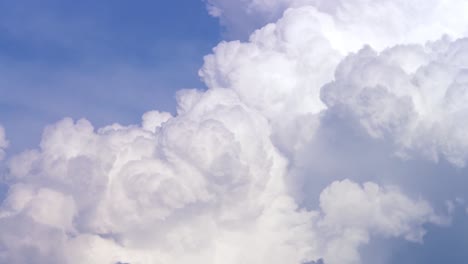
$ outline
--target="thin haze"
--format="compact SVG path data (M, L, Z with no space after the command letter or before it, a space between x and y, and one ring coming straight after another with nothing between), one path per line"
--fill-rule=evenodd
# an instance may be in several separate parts
M7 192L0 209L0 263L110 263L286 264L465 263L468 225L467 211L468 161L468 54L468 3L461 0L373 0L206 0L206 13L218 19L225 39L204 56L198 74L203 83L193 89L181 89L174 93L176 108L173 112L155 105L153 110L141 114L141 120L132 125L113 123L105 126L93 124L92 120L66 117L45 127L40 144L31 150L9 155L9 146L14 143L7 127L0 129L0 156ZM123 75L114 84L130 81L135 86L158 81L144 74L148 67L136 67L132 63L126 67L134 78ZM137 89L130 92L137 99L121 100L136 108L151 92L139 94ZM71 42L59 34L54 39L73 48L87 45L79 38ZM74 70L67 74L59 72L57 76L70 78L69 83L80 82ZM102 104L114 96L111 91L102 95ZM169 72L182 79L182 73L169 67ZM179 20L189 8L181 5ZM92 65L83 64L83 70L92 70ZM73 58L59 57L67 63ZM76 23L78 31L86 26Z

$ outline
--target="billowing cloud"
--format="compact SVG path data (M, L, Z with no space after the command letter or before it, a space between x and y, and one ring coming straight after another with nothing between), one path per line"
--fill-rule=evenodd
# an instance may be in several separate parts
M467 160L468 130L463 121L467 113L466 73L468 48L466 39L453 40L443 34L460 37L466 32L468 21L453 18L467 6L463 1L413 1L404 5L399 1L242 1L235 7L228 1L211 0L210 13L229 23L253 16L262 22L273 22L254 32L247 41L221 42L207 58L200 74L208 90L182 90L177 93L177 115L156 111L144 113L141 124L126 126L116 124L96 129L85 118L77 121L67 118L46 128L39 148L16 155L7 161L8 171L5 176L11 185L0 209L0 263L211 263L215 264L302 263L351 264L361 263L360 249L375 238L394 239L423 243L426 225L447 226L451 216L430 202L448 203L456 197L432 197L431 192L423 188L416 191L405 181L396 180L406 175L401 163L414 161L434 163L442 158L450 162L452 167L463 169ZM5 148L4 137L0 132L0 149ZM418 180L426 175L410 175ZM454 204L447 211L454 212Z
M402 0L380 0L374 1L366 0L242 0L233 2L229 0L207 0L208 9L213 16L220 18L221 23L225 25L229 31L236 35L248 35L260 26L273 22L282 17L284 11L305 7L315 9L315 18L328 23L326 30L326 37L340 50L348 51L358 49L364 44L369 44L375 48L380 49L398 44L417 43L438 39L441 35L446 34L456 37L464 36L467 32L468 20L464 14L468 7L467 1L459 0L446 1L440 0L431 0L427 1L419 0L406 1Z
M7 263L173 263L282 263L286 262L299 263L323 258L329 263L357 263L359 259L358 247L369 242L370 236L402 237L412 241L420 241L424 233L423 223L444 224L444 219L437 215L426 201L410 199L396 188L379 187L376 183L367 183L361 186L348 180L333 183L322 192L318 210L307 210L299 207L289 193L285 181L287 174L287 160L274 146L269 138L271 132L267 120L256 111L248 108L233 91L217 89L203 93L192 89L179 92L179 112L176 117L155 111L144 114L142 125L124 127L117 124L95 130L88 121L66 119L46 129L39 149L25 152L9 161L11 187L0 213L0 241L2 248L1 261Z
M417 45L397 46L386 50L379 54L368 48L346 58L337 69L334 81L322 88L322 99L328 107L329 111L348 111L350 118L356 118L372 137L387 137L393 141L400 155L408 156L415 152L436 161L441 156L459 166L464 166L468 156L467 148L468 144L468 128L464 120L468 113L468 93L467 84L468 76L466 70L468 66L468 38L455 41L444 39L422 46Z
M371 235L403 237L412 241L420 241L424 232L421 224L428 223L442 224L444 220L435 214L432 208L423 200L413 200L394 188L382 188L372 182L361 186L348 180L333 183L320 194L320 208L309 211L298 207L285 188L286 160L274 147L268 139L269 128L265 119L242 104L234 93L228 90L202 93L187 90L178 96L184 107L176 118L163 113L151 112L144 115L144 125L152 119L151 125L123 127L115 125L96 130L85 120L74 121L66 119L46 129L40 149L21 154L10 161L10 176L14 182L0 212L0 241L2 248L1 261L7 263L181 263L280 263L289 262L298 263L325 258L328 263L355 263L359 260L358 247L367 243Z
M422 200L411 200L394 187L383 188L374 183L368 182L361 186L348 180L334 182L320 194L320 205L323 216L319 223L320 229L328 236L332 236L326 244L324 255L325 263L359 263L359 246L368 242L371 234L387 237L397 237L401 236L410 241L421 242L425 232L422 226L425 223L443 224L448 220L435 215L430 205Z

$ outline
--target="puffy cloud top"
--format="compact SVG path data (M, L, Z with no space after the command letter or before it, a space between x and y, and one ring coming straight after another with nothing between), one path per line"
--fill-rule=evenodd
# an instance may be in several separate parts
M416 151L427 157L437 161L441 155L456 165L464 166L468 156L467 148L468 144L467 132L468 128L463 120L468 113L468 107L466 103L468 98L467 79L468 55L468 39L453 41L443 39L439 41L422 46L416 45L398 46L386 50L379 54L369 48L365 48L356 54L348 57L338 66L334 81L324 87L322 91L322 99L331 111L341 111L345 109L364 126L370 135L376 137L387 137L393 140L400 155L410 155Z
M462 37L468 32L468 18L463 14L468 7L468 2L461 0L446 1L442 0L431 0L427 1L417 0L408 1L402 0L380 0L374 1L364 0L243 0L235 2L228 0L208 0L208 9L212 15L219 18L229 31L238 36L251 33L260 26L273 22L280 18L287 9L305 7L316 9L315 19L328 20L327 37L338 50L345 51L354 51L358 49L364 44L370 45L378 50L398 44L423 43L429 40L437 40L442 34L447 34L453 37Z

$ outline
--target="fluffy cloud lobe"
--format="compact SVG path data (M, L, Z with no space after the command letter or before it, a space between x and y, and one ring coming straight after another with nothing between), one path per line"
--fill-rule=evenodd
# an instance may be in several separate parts
M328 23L325 34L340 50L359 49L362 44L370 44L379 49L399 44L421 42L438 39L442 34L448 34L454 37L464 36L467 32L468 19L464 16L464 12L468 7L466 2L461 0L446 1L438 0L423 1L419 0L406 1L402 0L393 1L387 0L271 0L242 0L234 2L229 0L207 0L209 13L219 18L221 23L225 25L228 31L237 36L244 36L249 34L260 26L273 22L282 17L284 11L297 9L302 7L313 8L318 14L314 16Z

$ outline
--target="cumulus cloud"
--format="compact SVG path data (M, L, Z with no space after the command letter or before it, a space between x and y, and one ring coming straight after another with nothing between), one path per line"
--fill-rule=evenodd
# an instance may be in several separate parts
M381 187L375 183L367 182L362 187L355 183L348 180L334 182L320 194L320 205L323 216L319 223L320 228L327 236L331 236L324 251L324 258L327 263L360 263L358 249L360 245L368 242L371 234L389 237L397 237L401 236L410 241L421 242L425 232L422 225L426 223L444 224L447 220L434 214L433 210L429 204L422 200L411 200L394 187Z
M459 166L464 166L468 156L467 152L468 140L464 118L468 114L467 101L467 77L466 68L468 64L468 39L460 39L453 42L445 38L435 43L429 43L424 46L417 45L397 46L378 53L369 48L365 48L344 60L337 69L334 81L326 85L322 90L322 98L330 111L349 111L350 118L355 118L372 137L385 137L393 140L397 152L401 155L408 156L415 152L435 161L441 156Z
M316 19L327 20L329 24L326 34L328 38L339 50L346 51L358 49L364 44L368 44L378 49L405 43L423 43L429 40L437 40L443 33L459 38L467 33L468 20L463 12L468 8L466 1L460 0L447 1L439 0L424 1L420 0L405 1L383 0L373 1L365 0L243 0L234 2L229 0L207 0L208 9L213 16L220 18L221 23L225 25L228 31L237 36L248 35L260 26L273 22L282 17L284 12L289 9L296 9L302 7L312 8L317 11Z
M185 113L182 108L178 118L172 118L166 114L151 112L144 115L143 126L123 127L115 124L95 131L89 122L82 120L75 123L69 118L45 130L40 150L26 152L13 158L10 163L10 177L15 181L3 206L3 222L24 219L26 226L55 234L49 245L36 245L47 251L62 245L62 252L70 252L71 256L54 252L53 256L47 257L49 263L111 263L119 261L134 263L184 263L193 258L199 264L213 258L213 246L220 246L217 263L223 262L226 254L237 254L230 249L238 243L241 251L252 250L238 241L249 234L246 229L255 229L255 221L265 208L271 208L269 213L282 215L285 209L300 225L303 217L291 207L290 203L274 202L281 199L284 192L281 182L287 164L268 139L268 126L264 118L244 106L233 92L207 92L188 104L192 97L197 95L197 91L184 91L179 97L191 111ZM16 246L3 255L3 262L14 261L15 251L32 247L32 252L45 258L48 254L20 239L14 243L5 238L4 247ZM284 249L283 254L295 255L296 250L280 238L271 240L272 245ZM226 245L215 243L220 233L227 233ZM264 256L259 248L258 257L249 253L247 263L255 263L256 258ZM95 256L90 252L94 249L101 253ZM267 228L264 232L274 232ZM114 256L113 251L121 252Z
M300 1L292 0L276 0L272 1L256 0L243 0L239 1L219 0L205 0L209 14L215 17L219 18L221 24L227 28L228 32L231 37L245 37L253 31L263 26L269 22L274 22L281 17L284 11L289 7L294 4L300 3ZM301 1L307 4L307 2L312 3L312 1L307 1Z
M320 14L312 7L305 7L288 11L277 23L268 25L252 34L249 42L234 41L221 43L214 49L214 53L205 57L205 63L199 74L210 89L233 89L246 104L260 112L269 119L274 131L273 136L277 138L277 145L284 151L291 151L299 146L304 139L310 138L316 124L316 117L313 116L326 108L320 98L320 88L332 79L335 68L343 56L331 47L331 42L323 35L329 22L320 19Z
M39 149L26 152L12 158L9 163L10 181L14 182L0 211L1 247L0 261L7 263L183 263L189 261L193 263L300 263L324 258L329 263L357 263L359 259L358 247L369 242L370 236L403 237L412 241L420 241L424 232L423 223L443 224L443 219L435 214L427 202L409 198L395 188L380 187L374 183L367 183L362 186L348 180L333 183L322 192L318 210L307 210L298 206L286 189L287 160L274 146L269 138L271 132L267 120L258 112L247 107L231 89L202 92L194 90L181 91L178 96L180 106L178 116L157 112L149 112L143 115L143 125L123 127L117 124L95 130L88 121L66 119L46 129Z
M418 151L436 161L440 154L455 164L463 165L466 158L465 128L459 118L464 116L463 74L466 63L464 53L465 40L453 41L443 34L462 37L468 28L468 21L458 20L455 26L452 17L467 4L462 1L447 2L433 1L424 4L424 9L416 0L403 6L394 1L380 1L371 4L364 1L328 4L321 3L309 4L305 1L286 6L300 6L287 10L279 21L269 24L253 33L248 42L233 41L219 44L212 55L205 57L205 64L199 74L211 89L225 88L234 89L248 105L258 110L272 122L276 144L284 151L291 151L310 137L317 125L316 114L325 111L336 111L336 105L356 113L358 119L374 137L391 134L397 145L397 151L402 156L408 154L408 149ZM256 7L271 11L285 3L275 0L269 4L257 1L243 1L249 11ZM372 19L378 19L390 25L380 25ZM343 56L354 51L359 53L348 57ZM357 90L354 86L363 91L353 95ZM454 12L441 12L452 8ZM364 44L368 47L358 51ZM429 23L438 23L434 27ZM413 25L410 29L405 25ZM348 103L337 102L342 100Z
M254 32L247 41L221 42L207 58L200 74L209 90L182 90L177 93L177 115L156 111L144 113L141 124L126 126L115 124L96 129L85 118L77 121L67 118L45 129L39 148L16 155L7 161L8 171L4 176L11 185L0 209L0 263L205 263L222 264L247 263L309 263L348 264L361 263L360 249L375 237L400 239L422 244L427 225L449 225L450 216L440 212L420 192L410 193L408 187L388 184L402 172L395 167L380 168L372 155L377 148L384 165L392 164L395 153L400 162L410 158L434 161L441 157L462 169L467 159L467 128L462 121L467 114L466 75L468 52L466 39L452 40L441 35L463 36L468 24L462 16L456 22L451 18L466 7L464 2L416 1L404 5L398 1L240 1L238 6L233 6L233 1L208 1L211 14L220 17L227 24L240 21L253 25L247 18L255 18L262 23L273 22ZM7 146L0 129L0 150ZM364 180L373 174L373 181Z
M268 126L264 118L246 108L230 90L204 93L190 110L149 129L142 126L123 127L115 125L95 130L87 120L74 121L66 119L46 129L40 149L23 153L10 161L10 176L15 180L0 211L0 241L2 248L1 261L7 263L184 263L282 263L286 262L299 263L324 258L329 263L355 263L359 260L358 247L367 243L371 235L403 237L412 241L420 241L424 232L421 224L428 223L442 224L442 220L425 201L408 198L397 189L381 187L374 183L367 183L361 186L348 180L333 183L320 194L320 208L310 211L299 208L285 189L286 161L268 139ZM186 91L179 96L181 101L193 96L195 91ZM144 115L144 120L150 115L160 114L152 112Z

